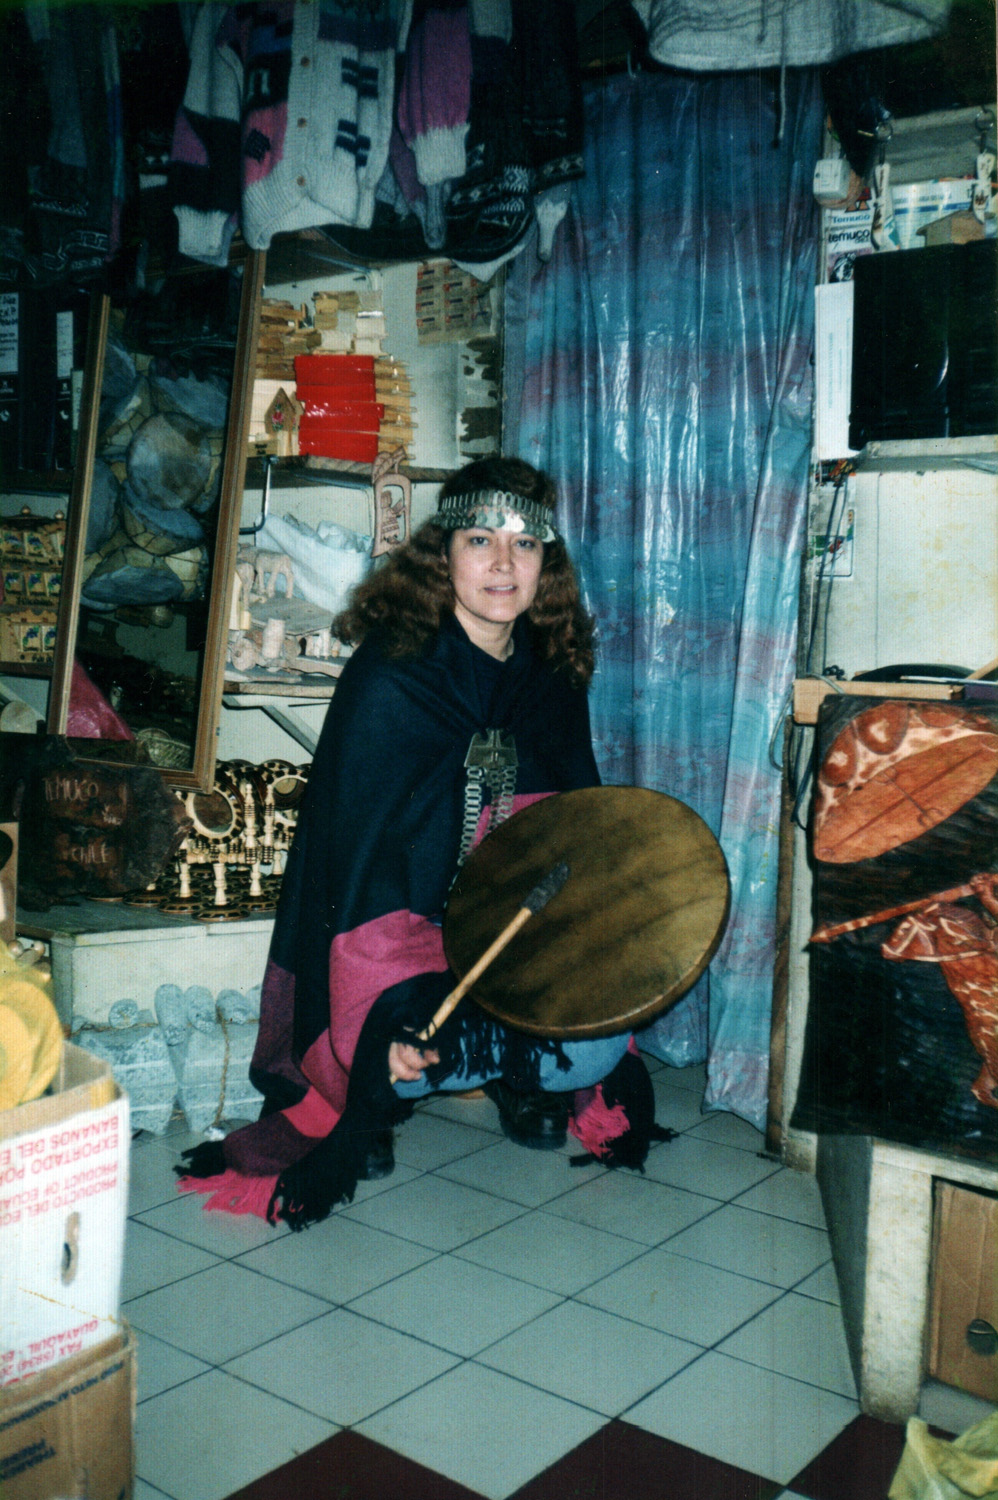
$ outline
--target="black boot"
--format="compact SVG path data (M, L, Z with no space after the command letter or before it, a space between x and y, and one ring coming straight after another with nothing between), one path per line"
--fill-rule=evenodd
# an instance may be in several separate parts
M516 1143L532 1149L547 1150L558 1149L566 1143L568 1122L572 1097L571 1093L536 1092L518 1093L500 1078L484 1084L484 1091L497 1105L501 1125L505 1136Z
M370 1138L359 1175L359 1180L376 1180L390 1175L394 1171L393 1136L391 1129L372 1133Z

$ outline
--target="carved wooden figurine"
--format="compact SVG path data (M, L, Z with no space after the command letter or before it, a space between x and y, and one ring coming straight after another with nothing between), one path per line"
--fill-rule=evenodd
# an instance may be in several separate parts
M289 556L271 551L249 547L239 547L237 554L236 573L243 583L247 608L251 603L275 597L278 578L284 578L286 598L290 600L294 594L293 564Z
M399 466L405 457L405 447L398 447L390 452L379 453L372 467L372 477L374 488L374 539L371 556L377 557L394 549L409 538L411 510L411 481L399 472Z

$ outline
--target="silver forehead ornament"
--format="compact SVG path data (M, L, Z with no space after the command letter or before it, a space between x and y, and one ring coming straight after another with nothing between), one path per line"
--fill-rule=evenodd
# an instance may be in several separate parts
M431 518L433 522L447 530L485 528L497 531L532 535L545 544L558 539L558 534L552 524L553 513L547 506L514 492L482 489L445 496L440 500L437 513Z

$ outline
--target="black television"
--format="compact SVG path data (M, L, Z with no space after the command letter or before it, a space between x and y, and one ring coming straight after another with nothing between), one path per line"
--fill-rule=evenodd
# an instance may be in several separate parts
M984 239L961 245L945 245L857 257L854 268L854 320L849 445L858 450L871 441L998 434L998 240Z

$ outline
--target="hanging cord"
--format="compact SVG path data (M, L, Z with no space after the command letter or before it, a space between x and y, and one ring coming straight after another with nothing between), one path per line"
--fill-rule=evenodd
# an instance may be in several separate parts
M828 619L834 575L829 576L823 601L822 592L832 546L842 520L848 494L846 481L855 468L850 462L840 461L832 470L833 494L819 568L816 574L804 672L800 675L827 683L840 693L844 691L834 679L843 677L841 671L827 667L824 658L827 642ZM791 817L796 826L803 828L802 814L811 780L810 755L810 734L805 726L796 726L791 741L796 735L796 742L790 752L790 786L794 799ZM822 660L820 669L816 668L813 659L820 631ZM823 606L823 618L818 623Z
M787 6L790 0L783 0L781 11L781 52L779 78L778 117L778 126L776 138L776 144L781 144L784 138L786 115L786 105L787 45L786 24Z
M810 656L817 630L817 616L826 567L845 512L847 497L847 479L852 470L848 465L835 470L833 480L834 494L830 511L826 540L816 581L815 612L809 649L808 667L811 667ZM820 633L822 644L822 676L826 667L827 636L834 575L832 570L827 580Z
M773 143L774 147L783 143L785 131L786 107L787 40L787 10L790 0L781 0L780 17L780 51L779 80L777 98L777 128ZM756 40L757 46L761 46L765 40L768 27L768 0L761 0L760 11L760 25Z
M209 1131L217 1131L223 1118L226 1099L227 1079L229 1068L231 1047L227 1020L216 1004L216 1016L222 1032L224 1045L223 1060L220 1079L218 1104Z
M989 134L995 127L995 113L989 106L982 106L975 117L974 126L976 134L978 155L987 151L994 151L994 147L989 145Z
M819 612L822 607L822 592L830 551L830 539L836 536L847 494L846 481L853 466L840 462L833 471L834 493L829 515L820 565L816 576L813 606L804 676L822 681L830 681L842 676L841 672L827 667L824 660L833 577L829 577L824 598L824 616L819 628ZM795 754L792 758L793 769L791 783L795 798L792 813L793 820L800 828L805 826L801 819L801 813L810 784L810 733L800 725ZM822 662L820 671L815 668L813 657L819 634L822 644ZM802 758L807 769L801 772Z
M776 717L767 750L770 765L777 771L782 771L783 767L782 756L777 754L777 742L782 732L785 719L792 710L793 696L793 687L792 684L784 698L780 711Z
M833 471L834 492L825 535L825 541L816 578L804 676L827 682L833 674L824 661L833 577L828 577L824 600L824 615L819 627L819 613L822 607L822 589L830 555L831 541L837 534L847 494L846 481L853 466L841 462ZM810 786L810 734L800 725L795 754L792 758L791 788L794 792L792 817L797 826L805 827L800 815ZM813 657L819 634L822 644L822 661L820 670L815 668ZM801 771L802 759L806 768Z

